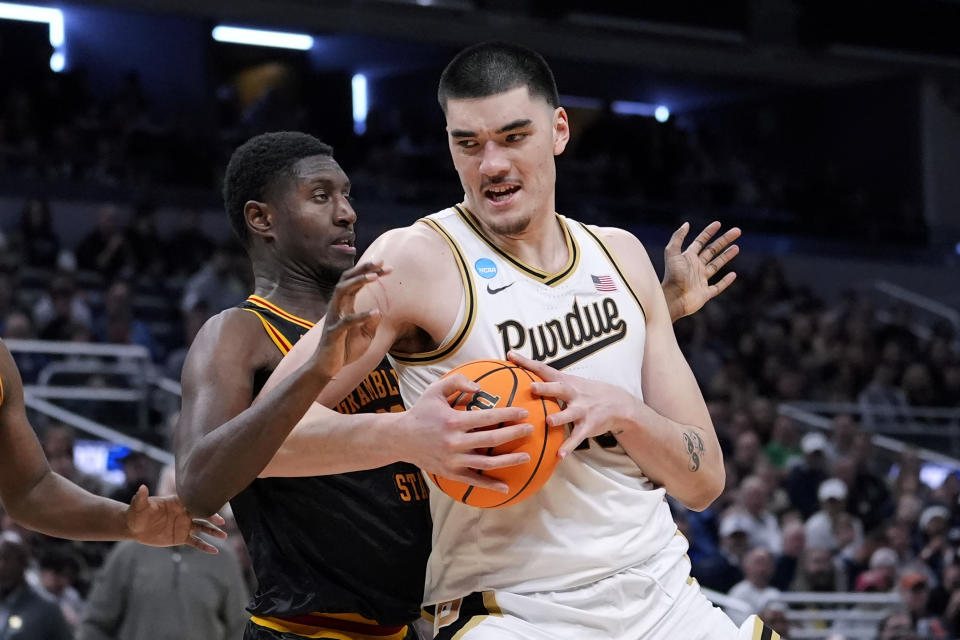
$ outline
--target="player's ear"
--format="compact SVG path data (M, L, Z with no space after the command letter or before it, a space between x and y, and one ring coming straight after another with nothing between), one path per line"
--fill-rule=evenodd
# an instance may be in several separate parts
M271 208L265 203L251 200L246 203L244 207L244 217L250 233L266 239L274 239L273 226L273 216Z
M570 130L568 117L567 113L563 107L559 107L554 111L553 126L553 135L554 139L553 150L554 155L560 155L564 150L570 138Z

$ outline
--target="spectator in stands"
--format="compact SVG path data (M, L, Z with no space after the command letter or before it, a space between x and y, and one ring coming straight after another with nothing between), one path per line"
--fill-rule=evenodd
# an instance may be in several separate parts
M950 511L942 505L936 504L925 508L921 514L918 523L923 546L918 555L919 560L926 564L935 575L942 575L943 569L947 562L955 556L955 550L950 544L947 538L949 523Z
M800 520L791 520L783 525L783 534L782 551L775 556L773 573L770 581L772 586L783 591L788 590L796 575L798 567L806 546L806 539L803 524Z
M135 344L145 347L156 362L160 356L160 348L146 323L134 317L130 286L125 280L117 280L111 284L105 295L103 314L96 320L94 334L99 341L117 344Z
M247 615L244 609L247 596L239 562L231 550L223 545L217 555L205 554L187 545L164 548L146 546L130 541L122 541L113 548L94 584L78 636L79 640L155 640L163 638L202 638L206 640L235 640L242 637ZM172 468L167 468L163 474L159 495L169 495L175 492Z
M845 511L847 496L847 485L839 478L830 478L821 483L818 489L818 498L822 508L805 522L805 531L808 546L838 552L849 544L859 545L863 538L862 525Z
M62 613L71 627L76 627L79 623L81 614L85 605L83 598L74 586L79 578L81 567L81 559L66 545L51 545L40 550L37 560L37 565L39 572L39 580L42 593L58 604Z
M18 289L17 275L13 267L5 264L0 263L0 335L3 335L5 328L7 314L20 305L21 301Z
M736 436L732 462L736 469L738 476L744 478L751 474L754 469L761 451L761 445L760 440L756 432L751 429L743 431Z
M154 489L157 485L158 475L156 463L143 453L131 450L117 460L122 466L125 480L123 484L112 492L108 497L121 502L128 503L136 493L140 485L146 485L151 494L156 494ZM176 492L172 491L168 494L158 494L159 495L169 495Z
M96 272L107 278L129 275L132 270L133 260L132 250L125 233L118 223L118 212L116 206L107 204L100 207L97 213L97 225L81 242L75 251L78 268Z
M737 504L732 508L737 510L750 520L749 541L750 546L762 548L774 554L779 553L782 549L782 537L777 518L769 511L769 490L767 484L757 476L748 476L740 483Z
M92 323L92 314L81 292L76 287L73 279L69 274L61 272L54 276L50 283L50 289L37 300L33 308L33 317L37 325L40 338L46 340L70 340L73 327L77 325L90 327Z
M65 425L56 424L46 428L43 432L41 442L43 450L53 471L96 495L102 495L104 491L103 482L96 476L84 473L75 467L75 437L73 429Z
M937 616L930 616L927 607L930 593L928 578L924 573L917 571L907 571L901 577L899 583L899 592L910 616L913 628L922 638L943 639L949 638L950 634L945 622Z
M791 628L787 616L787 609L786 605L780 602L773 601L769 603L760 611L759 616L767 626L780 635L783 640L790 638Z
M204 323L211 315L205 301L199 299L190 309L181 311L183 338L184 336L183 346L177 348L168 355L164 368L165 375L171 379L179 381L187 352L195 337Z
M765 457L761 457L757 462L753 474L762 479L767 487L768 495L767 507L770 512L778 517L790 510L792 507L789 497L781 485L785 474Z
M859 432L859 428L852 415L845 413L834 415L831 421L831 433L830 444L833 455L835 459L840 459L852 457L856 437Z
M51 269L56 268L60 252L60 241L53 228L51 214L48 202L44 199L38 198L31 198L26 201L20 217L17 241L22 262L26 266L44 269Z
M904 392L896 386L896 369L890 364L882 361L874 368L873 375L868 385L860 393L857 399L860 406L862 424L872 429L882 426L900 422L908 406Z
M829 592L842 591L844 586L833 561L831 552L827 549L807 546L802 557L799 570L789 590L794 591Z
M792 468L784 482L784 486L790 498L791 502L800 512L804 518L808 518L817 510L818 502L818 489L820 485L826 478L826 472L828 443L826 437L818 431L811 431L804 435L801 441L801 449L803 453L803 461Z
M732 512L725 516L721 522L719 530L720 542L713 554L704 556L692 568L692 574L703 586L726 593L734 585L743 579L742 560L749 548L749 537L750 521L743 514Z
M893 504L890 491L884 479L884 474L877 470L878 465L871 436L868 432L860 431L854 436L850 456L850 460L854 469L852 484L848 485L850 490L847 506L849 512L860 519L866 531L874 530L893 513Z
M231 268L232 260L230 252L225 248L218 248L201 269L190 277L185 287L180 308L186 310L193 308L198 304L204 303L211 314L215 314L225 309L236 305L243 301L248 290L236 276L235 270Z
M26 583L26 572L30 559L26 545L14 534L5 532L0 535L0 637L21 640L71 640L73 636L72 631L57 605L41 595Z
M730 596L743 601L749 605L749 611L746 613L727 611L735 624L740 625L752 613L759 613L770 601L774 600L780 595L780 591L770 585L774 567L772 554L764 548L753 548L745 555L743 561L743 567L744 579L732 587L729 592Z
M764 448L764 453L777 469L784 469L792 459L801 459L802 452L794 420L788 416L780 415L775 419L770 439Z
M905 369L901 382L901 387L907 404L913 407L931 407L936 401L936 389L933 377L927 364L920 362L913 362Z
M36 339L36 335L32 318L29 312L21 308L14 308L8 312L4 324L3 339ZM47 362L46 357L40 354L30 353L18 353L15 358L18 367L25 383L32 383L36 381L38 373Z

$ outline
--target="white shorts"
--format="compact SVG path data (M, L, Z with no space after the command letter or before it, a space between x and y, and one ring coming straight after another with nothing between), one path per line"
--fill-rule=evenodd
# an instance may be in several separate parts
M437 604L431 632L437 640L656 640L737 640L738 629L725 613L713 606L690 576L690 563L685 554L686 541L679 535L658 555L646 562L590 584L566 590L520 594L502 590L474 593L454 601Z

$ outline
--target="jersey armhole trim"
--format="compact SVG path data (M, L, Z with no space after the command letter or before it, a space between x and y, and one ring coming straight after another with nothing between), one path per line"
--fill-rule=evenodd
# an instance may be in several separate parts
M612 251L600 237L591 230L584 223L577 221L582 228L597 244L613 267L642 312L646 321L647 315L639 297L634 290L629 281L625 276L623 271Z
M284 357L292 348L292 344L271 324L267 320L261 313L253 309L247 308L242 309L256 315L261 322L266 332L272 341Z
M465 341L473 326L476 317L477 307L476 294L466 259L461 249L456 241L443 226L434 220L427 218L422 218L417 222L423 222L439 234L451 248L458 266L466 300L466 309L459 329L452 340L432 351L416 353L398 353L390 350L389 355L398 362L410 365L421 365L438 361L453 355Z

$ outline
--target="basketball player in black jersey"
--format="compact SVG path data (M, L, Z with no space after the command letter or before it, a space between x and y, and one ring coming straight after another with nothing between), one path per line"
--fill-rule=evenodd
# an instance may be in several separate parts
M0 501L8 514L22 526L55 537L83 540L117 540L132 539L142 544L154 546L171 546L188 544L208 553L217 553L217 549L199 537L202 532L222 539L227 535L208 521L192 519L176 496L148 497L146 486L141 486L129 505L90 493L51 470L33 429L27 420L20 374L6 345L0 339ZM218 516L212 516L213 521L221 525L225 522Z
M518 409L463 413L451 410L444 399L453 391L475 389L464 377L435 383L412 409L404 413L393 371L385 362L336 406L339 415L309 402L318 394L310 363L253 403L264 381L290 347L325 313L336 278L354 263L353 228L356 217L349 200L349 181L324 144L307 135L290 132L259 135L237 149L227 170L223 196L231 224L251 257L256 278L255 293L237 308L222 313L206 323L190 350L183 374L183 407L176 442L179 491L187 505L199 513L212 513L229 499L250 551L259 586L250 607L253 617L245 635L249 639L305 637L374 637L398 640L410 633L406 624L418 617L430 537L426 487L415 465L495 489L498 484L474 470L518 463L517 454L493 457L475 455L473 451L514 439L530 428L522 424L498 430L471 432L473 428L523 418ZM696 252L679 252L686 225L672 238L668 258L672 260L678 316L693 312L730 283L730 276L717 285L708 286L697 254L720 226L717 222L702 232ZM272 456L304 411L325 434L317 446ZM712 246L712 258L738 236L733 229ZM378 265L362 265L356 273L371 273ZM723 254L723 263L733 257L735 249ZM453 429L458 437L443 439Z
M223 196L231 224L250 256L255 276L255 292L241 305L215 316L201 329L187 357L183 373L183 404L175 442L179 491L188 507L211 514L229 500L249 550L259 585L249 608L253 616L245 638L278 638L290 634L311 637L371 637L400 640L408 634L407 623L418 617L430 536L426 486L413 462L419 461L413 448L431 436L411 437L406 450L387 446L400 433L423 432L453 416L465 416L447 407L445 397L456 390L476 390L466 378L436 386L433 400L448 412L428 411L432 418L418 421L418 410L400 414L402 403L392 369L385 362L340 404L339 427L361 430L377 412L406 420L375 420L381 428L361 450L342 450L332 438L323 477L258 478L286 436L317 396L317 385L334 373L318 353L286 383L253 402L264 382L294 342L326 314L335 286L366 281L385 271L380 265L354 265L354 213L349 201L350 183L325 144L306 134L287 132L259 135L236 150L227 169ZM516 438L530 428L522 424L485 435L466 433L472 428L525 417L519 409L507 409L462 421L464 452ZM502 457L499 465L517 464L517 454Z

